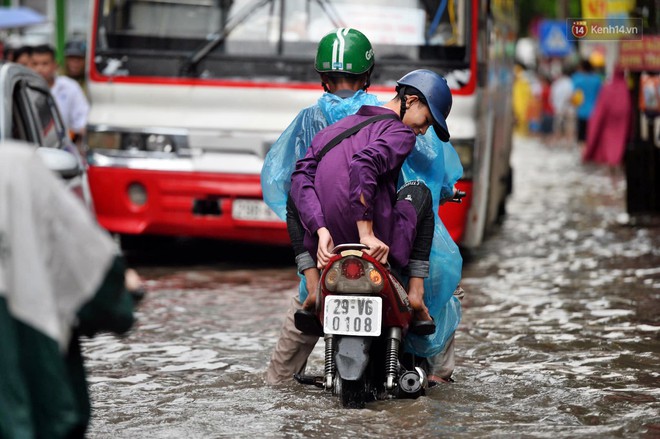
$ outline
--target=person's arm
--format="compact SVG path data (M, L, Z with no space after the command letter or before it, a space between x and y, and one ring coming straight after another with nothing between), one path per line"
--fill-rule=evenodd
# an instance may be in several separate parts
M301 221L307 231L314 233L321 227L326 226L322 212L320 202L316 193L314 185L318 163L310 148L306 156L297 162L291 178L291 191L290 195L298 209Z
M312 257L306 249L304 245L304 236L305 232L299 217L299 213L290 195L287 201L287 210L286 215L287 223L287 227L292 245L298 270L305 278L307 287L308 294L305 301L302 305L303 309L312 310L315 308L316 300L316 294L320 278L320 274Z
M373 204L378 178L387 173L399 169L406 158L413 149L415 142L415 135L409 128L397 121L388 120L374 123L372 132L375 133L364 147L353 155L350 165L349 173L350 185L350 204L355 221L373 221Z
M332 254L332 239L326 226L320 202L316 193L314 184L318 162L311 147L305 158L299 160L296 165L296 169L292 175L292 180L291 197L298 208L300 218L304 227L309 233L318 235L319 239L319 245L317 255L317 267L322 268Z
M360 243L366 245L370 249L366 252L369 254L380 262L384 264L387 262L387 258L389 254L389 247L375 236L373 232L373 221L361 220L356 222L360 239Z
M377 238L373 232L373 206L378 177L399 168L405 159L411 152L415 142L415 135L411 130L398 122L390 121L383 121L374 125L374 131L380 128L380 134L376 136L362 149L353 155L349 170L350 186L350 203L360 238L360 242L370 247L368 253L383 263L387 261L390 248Z
M424 279L417 277L410 277L408 287L408 297L411 306L415 313L416 320L422 321L431 319L428 309L424 302Z

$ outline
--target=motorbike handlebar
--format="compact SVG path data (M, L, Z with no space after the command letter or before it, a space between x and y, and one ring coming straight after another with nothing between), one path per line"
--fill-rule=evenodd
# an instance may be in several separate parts
M462 198L463 198L467 195L466 192L458 190L457 190L453 197L446 201L451 202L458 203L462 203Z

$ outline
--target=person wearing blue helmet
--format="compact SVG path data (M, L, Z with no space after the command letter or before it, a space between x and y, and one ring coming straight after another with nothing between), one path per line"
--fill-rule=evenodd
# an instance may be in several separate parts
M424 69L418 69L407 74L397 81L398 86L397 89L401 102L402 120L405 113L405 105L406 101L405 97L406 87L410 87L419 92L416 96L420 98L421 102L428 106L434 121L433 125L435 132L439 139L445 142L449 141L450 135L447 127L446 120L452 108L453 100L450 89L447 85L446 80L436 73L432 71Z
M318 269L322 269L333 255L334 245L359 242L369 247L366 252L383 263L391 262L395 270L409 275L408 296L418 320L431 320L424 298L423 279L429 276L429 262L434 226L432 194L422 181L410 181L397 191L399 176L404 161L413 150L418 135L424 135L432 125L440 140L449 140L446 118L451 110L452 96L444 78L430 70L416 70L406 75L398 81L396 96L383 106L362 106L355 115L349 116L323 129L314 137L305 157L297 162L292 178L291 197L304 226L304 247L315 260ZM301 253L299 233L291 233L295 253ZM295 230L295 225L289 220L289 230ZM310 294L309 301L314 301L315 292ZM356 133L352 128L362 126Z
M296 161L305 155L313 137L323 128L357 112L362 105L382 105L375 95L368 93L369 78L375 64L375 57L369 39L356 29L340 28L330 32L320 41L314 67L319 74L325 91L316 104L302 110L271 148L266 157L261 176L263 199L281 219L287 218L287 206L292 174ZM406 339L411 351L428 358L449 353L448 361L442 359L438 362L444 364L440 377L449 378L453 370L453 334L460 320L460 303L453 291L462 292L459 284L462 266L462 260L458 248L437 215L440 200L452 197L454 185L463 172L458 156L450 143L441 141L432 132L443 132L437 127L417 137L415 148L404 163L400 177L399 186L411 181L422 180L431 190L435 221L431 259L430 276L424 280L427 303L430 313L436 321L437 332L432 336ZM303 248L303 253L296 252L296 259L301 280L298 293L292 300L265 375L267 384L277 384L292 380L294 373L304 370L307 359L319 337L303 334L295 328L293 316L298 308L311 309L314 288L318 283L319 273L314 260ZM344 47L340 55L332 50L333 46ZM345 60L341 66L334 57Z

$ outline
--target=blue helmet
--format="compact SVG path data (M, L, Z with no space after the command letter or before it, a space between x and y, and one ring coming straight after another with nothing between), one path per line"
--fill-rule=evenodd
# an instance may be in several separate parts
M445 142L449 140L450 136L447 126L446 121L451 109L453 100L451 92L444 77L432 71L424 69L419 69L408 73L396 82L400 86L410 86L420 91L427 103L434 121L433 127L438 137Z

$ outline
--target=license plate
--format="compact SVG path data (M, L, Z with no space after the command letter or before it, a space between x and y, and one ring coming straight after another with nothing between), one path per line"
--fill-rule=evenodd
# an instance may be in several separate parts
M281 221L277 215L261 200L237 199L232 202L232 218L239 220L262 221Z
M324 333L329 334L364 336L379 336L381 332L382 297L352 296L344 296L335 295L326 297L325 301L324 324Z

